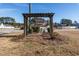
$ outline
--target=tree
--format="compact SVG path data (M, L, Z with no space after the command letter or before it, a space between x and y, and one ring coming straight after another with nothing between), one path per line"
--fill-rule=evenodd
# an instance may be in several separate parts
M4 23L4 21L2 17L0 19L0 23Z
M62 19L60 23L63 25L67 26L71 26L72 24L72 20L68 19Z
M76 27L79 23L76 21L74 21L73 25L74 24Z
M73 25L77 27L78 29L79 27L79 23L76 21L74 21Z
M10 24L8 23L12 24L15 23L15 19L11 17L0 17L0 23L8 24L6 23Z

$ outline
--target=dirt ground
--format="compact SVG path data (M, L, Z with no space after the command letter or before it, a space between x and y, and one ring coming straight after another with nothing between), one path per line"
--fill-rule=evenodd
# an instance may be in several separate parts
M72 29L66 29L68 30L64 29L66 30L62 29L64 30L56 29L55 32L59 33L61 35L69 38L69 39L68 43L62 44L58 44L58 43L54 41L42 40L43 39L40 35L39 37L39 34L33 34L28 36L25 41L19 41L21 42L17 41L13 41L11 40L15 40L16 37L0 37L0 55L3 56L24 56L31 55L29 56L33 55L31 56L36 55L48 55L52 56L57 55L67 55L65 56L74 55L79 55L79 31L77 28L76 30ZM51 42L56 43L54 44L50 44ZM21 39L20 37L19 39ZM64 37L63 38L64 40Z
M79 29L64 29L60 30L62 29L59 29L55 30L55 31L64 36L66 36L70 38L72 40L77 40L78 43L79 41Z

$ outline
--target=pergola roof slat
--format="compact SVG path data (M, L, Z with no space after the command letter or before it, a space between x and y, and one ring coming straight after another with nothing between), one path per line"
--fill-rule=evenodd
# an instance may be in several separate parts
M23 16L32 17L50 17L54 15L54 13L29 13L31 14L27 13L23 13Z

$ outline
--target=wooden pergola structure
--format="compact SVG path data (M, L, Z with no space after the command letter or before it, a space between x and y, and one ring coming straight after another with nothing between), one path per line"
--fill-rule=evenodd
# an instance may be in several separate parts
M24 37L28 36L27 35L28 23L28 22L29 19L27 18L32 17L49 17L50 19L50 36L52 39L53 35L53 17L54 13L25 13L23 14L24 20Z

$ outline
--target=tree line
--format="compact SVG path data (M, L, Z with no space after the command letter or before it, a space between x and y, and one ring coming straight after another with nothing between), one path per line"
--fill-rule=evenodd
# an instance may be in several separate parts
M10 17L0 17L0 23L6 24L9 23L7 24L11 23L15 23L16 22L14 18Z

